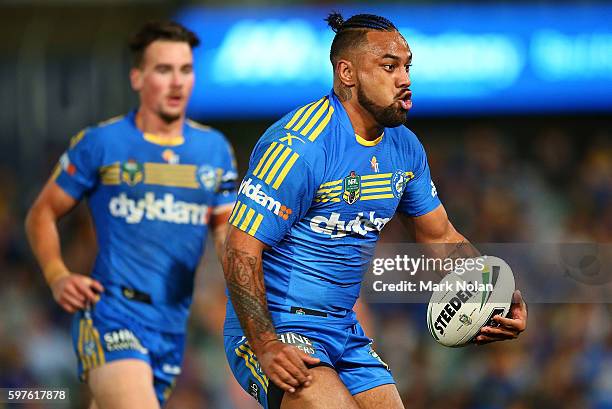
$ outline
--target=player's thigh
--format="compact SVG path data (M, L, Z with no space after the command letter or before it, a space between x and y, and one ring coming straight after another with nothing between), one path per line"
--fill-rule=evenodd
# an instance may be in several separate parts
M359 393L353 396L360 409L373 409L377 408L394 409L404 409L404 407L395 384L385 384Z
M326 366L319 366L310 369L313 379L311 385L307 387L298 389L295 393L284 393L281 405L281 409L324 409L331 408L354 409L359 409L354 399L349 392L338 376L335 370Z
M151 409L160 408L153 386L153 376L151 368L146 362L138 359L125 359L110 362L90 370L88 374L88 381L97 409L130 409L134 408Z

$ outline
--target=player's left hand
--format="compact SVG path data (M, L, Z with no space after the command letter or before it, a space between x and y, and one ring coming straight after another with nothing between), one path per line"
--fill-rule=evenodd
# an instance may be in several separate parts
M527 307L519 290L517 290L513 293L512 302L508 317L504 317L497 315L491 319L500 326L495 327L486 326L481 329L479 334L476 338L474 342L479 345L516 338L526 329L527 323Z

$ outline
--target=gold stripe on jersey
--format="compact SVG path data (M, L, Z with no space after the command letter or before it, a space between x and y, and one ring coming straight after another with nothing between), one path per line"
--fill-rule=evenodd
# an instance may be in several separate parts
M277 190L281 185L289 172L299 157L300 155L294 152L287 162L284 166L282 170L272 186L273 188Z
M309 107L305 113L296 125L291 128L294 132L298 132L308 119L316 108L318 106L324 101L328 98L324 97L317 101ZM307 135L304 133L302 133L302 135Z
M81 131L71 138L69 146L70 150L71 149L77 145L83 138L85 135L85 129L81 130Z
M328 108L327 113L323 119L310 135L309 134L308 139L311 141L315 141L316 139L329 123L334 110L333 106L330 105Z
M119 161L110 165L100 167L99 172L101 183L105 185L118 185L121 183L120 174L120 166Z
M385 173L383 174L373 174L365 175L361 176L361 180L370 180L374 179L391 178L391 176L394 174L390 173Z
M361 193L364 194L374 193L391 192L391 187L389 186L387 187L381 187L361 189Z
M274 150L270 155L262 169L258 172L254 172L253 174L257 177L263 181L264 177L282 150L286 148L287 149L291 149L281 144L277 144L276 148Z
M361 187L377 186L381 186L389 184L391 182L387 179L383 179L385 180L378 180L374 181L366 182L361 183Z
M176 187L192 188L196 189L200 187L196 177L197 165L183 165L177 164L155 163L146 162L144 165L145 178L144 183L146 184Z
M238 228L241 221L247 207L246 204L243 203L240 207L237 214L234 219L231 223L231 224Z
M326 96L325 102L323 104L317 111L313 117L309 122L305 128L301 131L301 135L306 136L317 122L323 114L326 111L330 103Z
M292 151L291 148L287 147L282 152L282 153L271 169L268 173L264 181L265 183L269 185L272 180L277 173L280 167L285 161L288 156Z
M339 202L341 201L340 198L336 197L325 197L325 196L323 197L315 198L315 202L319 203L334 202Z
M258 214L253 224L249 230L248 233L249 235L254 236L256 233L263 219L263 215L262 214Z
M229 223L231 223L235 217L237 213L238 208L240 207L242 203L241 203L239 199L234 206L234 207L230 216L228 220Z
M326 187L332 186L340 184L343 180L344 179L341 179L337 180L324 183L320 185L319 189Z
M272 142L271 144L264 153L253 173L257 174L267 159L269 155L272 151L278 144L277 142Z
M290 120L285 126L285 129L290 129L294 124L300 117L305 110L317 102L318 101L316 101L299 108Z
M61 174L62 168L61 164L59 163L57 163L52 171L51 180L55 181L60 174Z
M317 193L326 193L335 191L340 190L342 190L343 186L342 185L338 185L340 186L336 186L327 188L321 188L317 190Z
M241 223L240 228L242 231L246 230L250 223L255 213L255 209L254 211L251 207L248 211L246 216L243 222Z
M362 200L367 200L386 199L393 199L394 197L395 196L391 193L389 194L382 194L363 196L359 199Z
M237 213L232 220L230 217L230 223L234 226L247 233L251 235L254 235L259 227L263 219L263 215L257 212L243 203ZM253 222L253 217L257 214L254 221Z

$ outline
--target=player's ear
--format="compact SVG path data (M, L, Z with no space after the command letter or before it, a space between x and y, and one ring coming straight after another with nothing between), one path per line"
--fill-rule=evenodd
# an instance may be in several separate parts
M134 91L138 92L142 89L143 79L143 73L141 69L137 67L135 67L130 70L130 78L131 86Z
M356 83L356 75L355 68L354 64L350 61L345 59L339 59L336 64L336 74L338 78L342 83L344 85L348 87L353 87Z

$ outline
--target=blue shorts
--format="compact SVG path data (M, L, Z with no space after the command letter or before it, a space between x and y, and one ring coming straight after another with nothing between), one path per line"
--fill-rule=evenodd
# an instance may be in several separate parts
M109 362L125 359L139 359L148 363L152 368L154 379L154 389L161 406L168 397L174 386L176 377L180 374L185 342L185 333L165 333L150 328L135 320L115 312L107 297L88 310L80 311L74 314L72 325L72 334L73 344L78 362L78 373L81 380L85 381L89 370Z
M278 325L276 330L282 342L294 345L303 351L321 360L320 365L329 366L337 372L339 377L352 395L386 384L394 384L395 382L388 366L372 348L372 340L366 336L360 325L340 326L311 325L295 323ZM283 394L282 390L272 383L263 372L245 337L244 336L224 336L225 350L229 365L235 377L244 390L252 396L266 409L279 409Z

